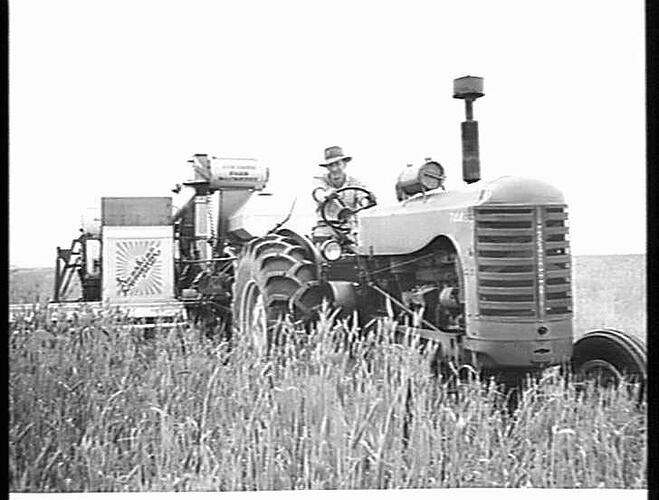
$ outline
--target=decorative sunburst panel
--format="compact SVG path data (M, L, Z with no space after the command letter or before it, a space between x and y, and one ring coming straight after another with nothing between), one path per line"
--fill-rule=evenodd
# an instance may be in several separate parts
M134 240L121 240L116 242L115 253L115 277L117 288L117 294L124 297L133 296L148 297L163 294L163 264L161 256L163 252L162 240L136 239Z

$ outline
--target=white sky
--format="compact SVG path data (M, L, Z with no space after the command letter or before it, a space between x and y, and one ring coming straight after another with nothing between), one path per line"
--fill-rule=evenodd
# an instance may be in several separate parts
M372 187L382 201L393 201L395 179L406 163L418 163L429 156L445 165L449 189L461 186L460 122L464 119L464 104L452 98L452 79L469 74L485 77L485 96L475 103L475 118L479 121L483 179L515 174L543 179L563 190L570 206L573 253L645 253L645 90L643 2L591 0L517 1L320 1L298 0L130 1L10 0L10 264L21 266L53 266L56 245L69 246L85 208L100 205L100 196L168 196L173 185L191 177L186 161L193 153L254 157L271 169L271 190L296 193L318 169L324 147L337 144L354 157L350 170Z

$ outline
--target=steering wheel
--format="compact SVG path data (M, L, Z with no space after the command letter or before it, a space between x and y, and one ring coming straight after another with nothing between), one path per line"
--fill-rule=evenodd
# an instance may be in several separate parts
M371 192L364 188L352 186L348 186L336 190L332 195L320 202L319 212L323 221L331 227L337 230L342 230L349 217L361 211L372 207L376 205L375 195ZM354 209L346 206L338 195L350 191L354 191L362 193L366 195L367 204ZM327 209L331 201L336 201L340 208L338 215L339 221L328 219L327 213Z

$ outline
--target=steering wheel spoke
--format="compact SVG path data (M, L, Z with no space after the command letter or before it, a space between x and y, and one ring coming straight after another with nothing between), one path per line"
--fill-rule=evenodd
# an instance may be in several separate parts
M334 196L327 198L320 203L319 210L322 220L329 226L336 230L342 230L344 225L351 216L361 211L372 207L376 205L375 198L373 193L364 188L353 186L346 186L335 191ZM356 208L348 207L345 202L341 199L340 195L345 192L353 191L357 193L362 193L367 201L366 205ZM337 215L340 220L338 221L333 220L328 217L328 208L334 200L340 209Z

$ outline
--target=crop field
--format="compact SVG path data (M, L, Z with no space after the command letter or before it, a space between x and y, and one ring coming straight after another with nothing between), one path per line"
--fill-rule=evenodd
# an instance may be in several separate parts
M363 337L348 322L340 322L325 313L310 336L289 323L279 324L279 345L266 357L254 354L249 339L241 337L230 343L209 340L193 328L162 331L147 341L139 331L121 327L121 319L105 312L95 315L83 309L75 320L51 325L41 313L29 321L18 320L9 333L9 488L11 492L152 491L240 491L244 490L499 487L646 488L647 415L633 385L596 391L550 371L528 384L513 407L499 385L473 377L463 367L461 376L435 377L430 369L431 349L411 337L394 342L389 321ZM576 327L615 326L645 336L644 256L578 258L575 263ZM34 301L34 289L19 283L20 269L10 276L10 301ZM43 269L32 278L49 293ZM604 278L607 286L594 284Z
M603 256L576 256L573 261L574 301L575 317L574 328L577 336L592 328L607 327L618 328L646 340L647 321L646 282L646 255L605 255Z

